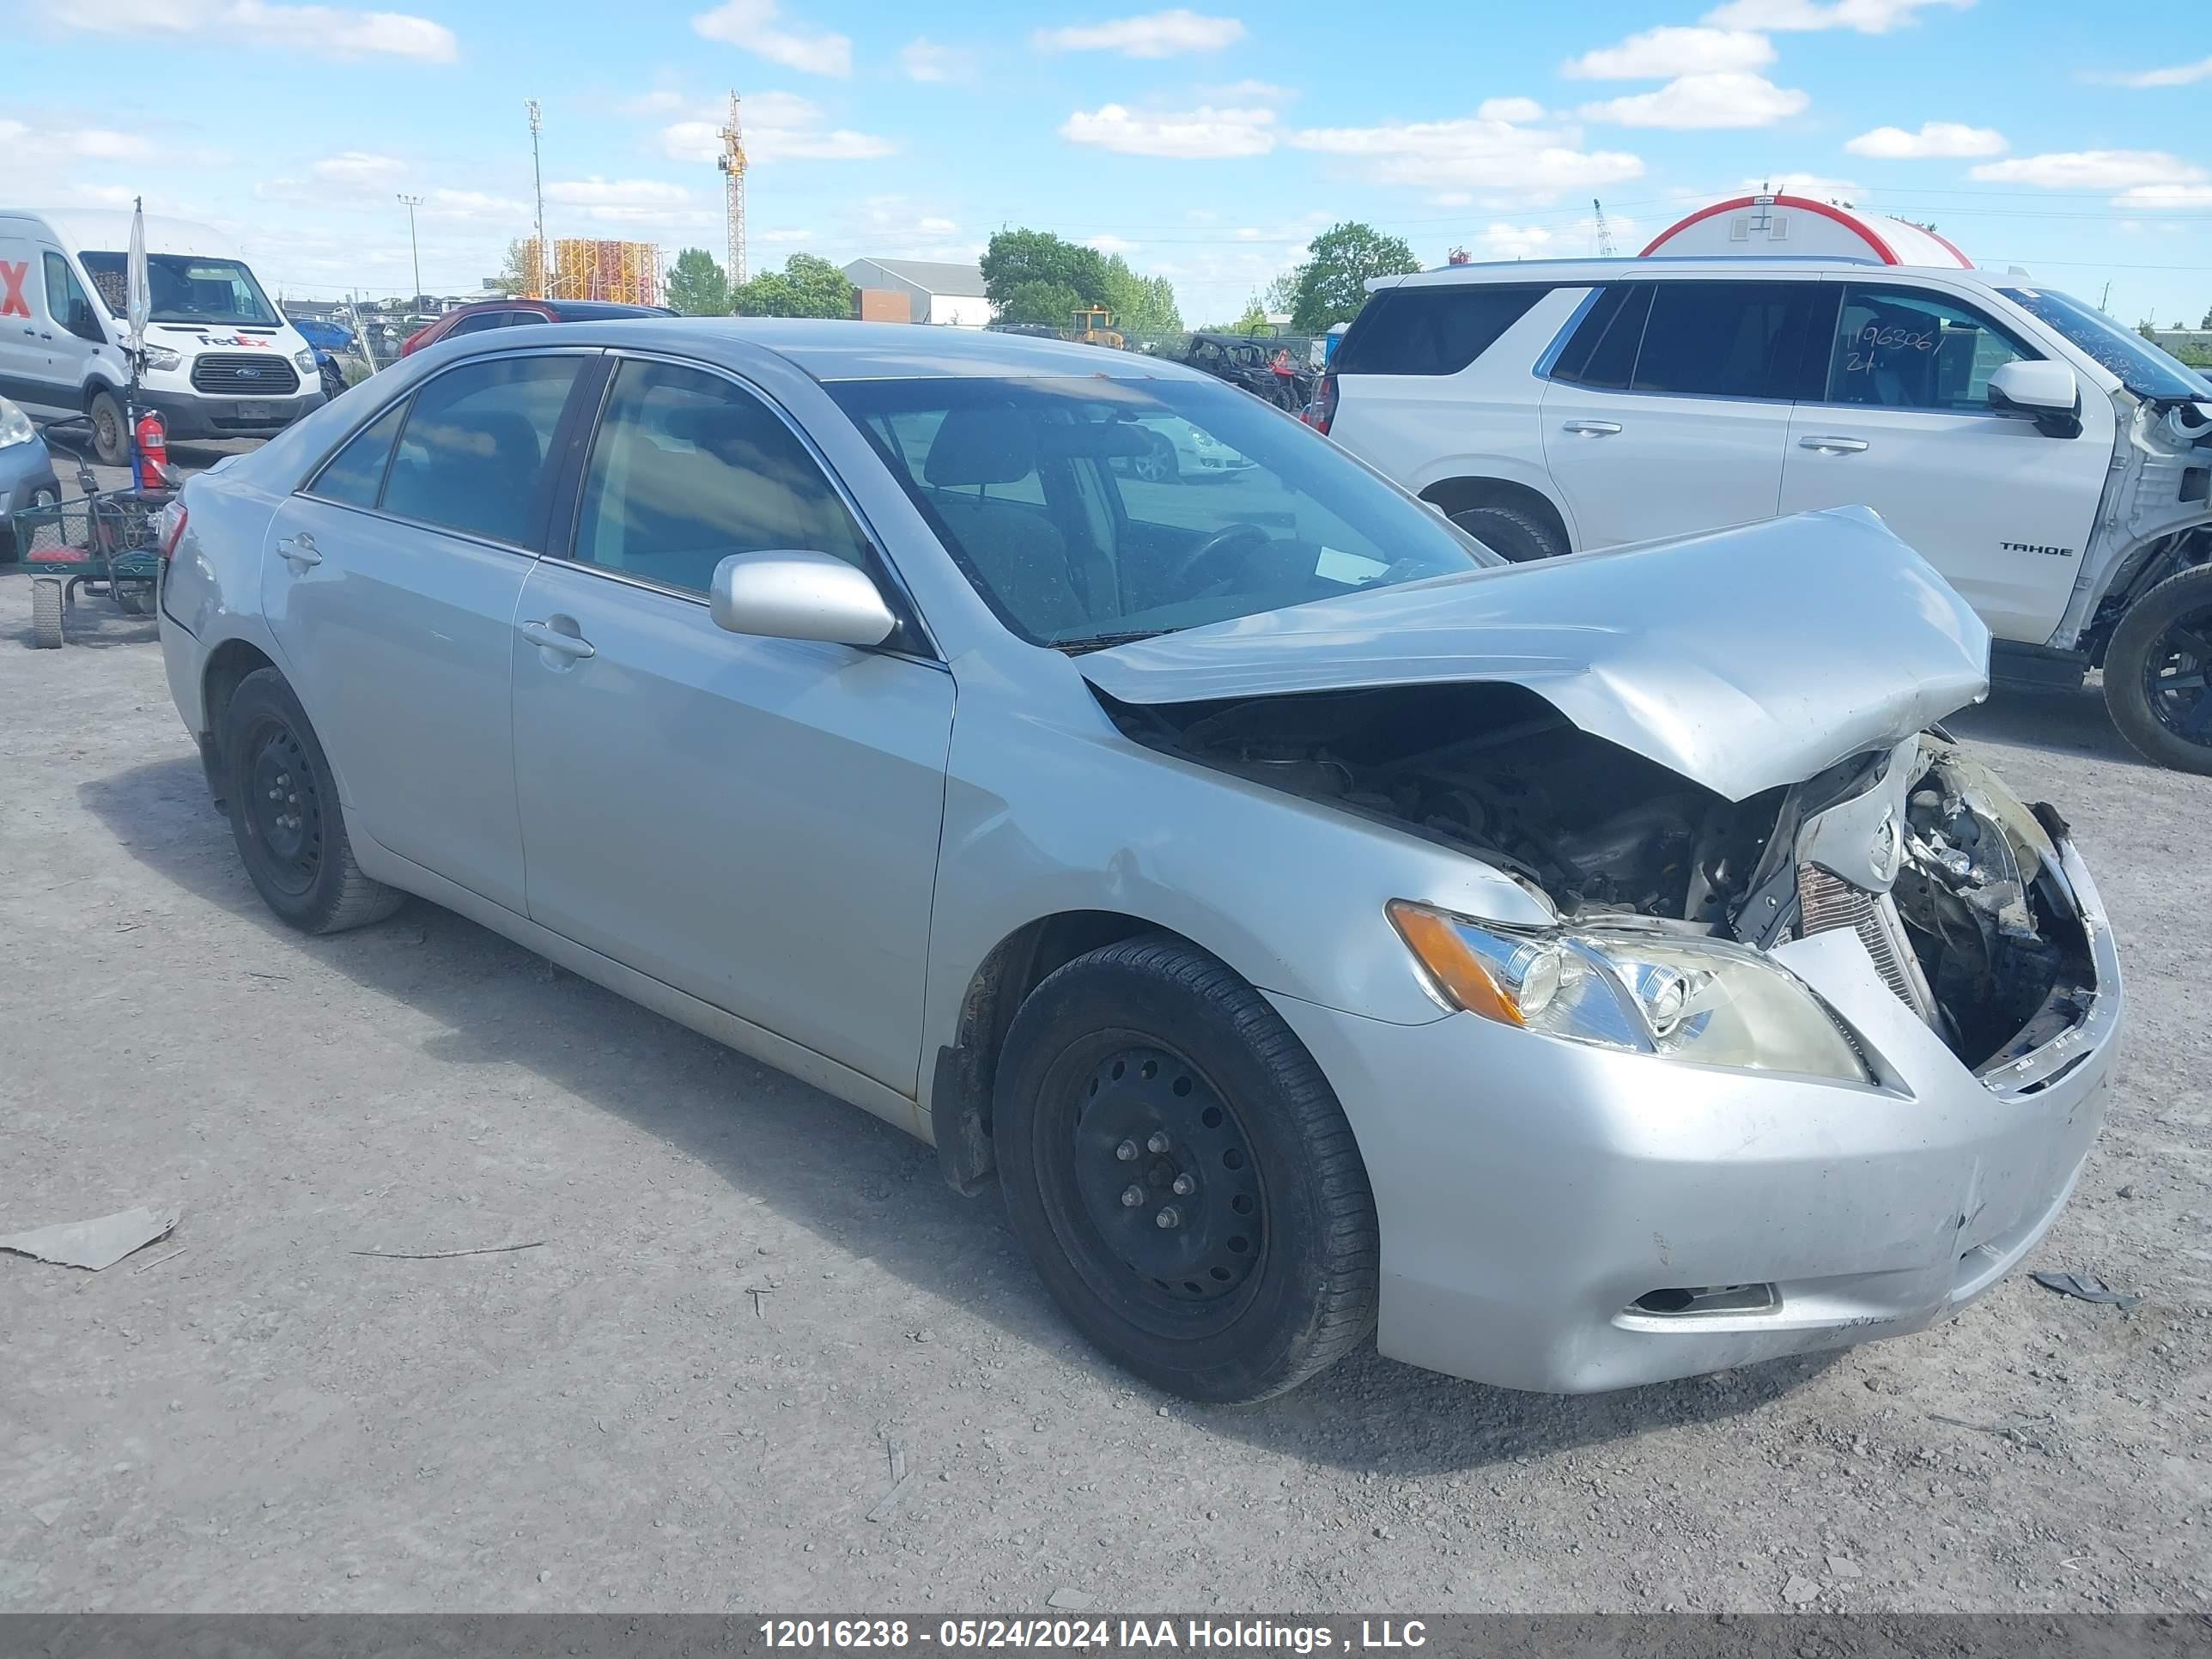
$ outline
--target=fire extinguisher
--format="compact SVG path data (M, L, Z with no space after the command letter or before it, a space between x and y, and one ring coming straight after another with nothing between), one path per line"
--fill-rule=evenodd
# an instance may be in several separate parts
M158 411L149 410L139 414L134 429L137 459L135 483L141 491L165 488L164 472L167 463L165 425Z

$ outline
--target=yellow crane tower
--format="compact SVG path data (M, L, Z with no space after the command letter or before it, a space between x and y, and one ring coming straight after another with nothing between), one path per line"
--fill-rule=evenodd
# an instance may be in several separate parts
M747 162L742 143L738 95L733 89L730 92L727 123L718 131L724 148L717 161L718 168L725 174L728 279L732 287L747 281L744 181Z

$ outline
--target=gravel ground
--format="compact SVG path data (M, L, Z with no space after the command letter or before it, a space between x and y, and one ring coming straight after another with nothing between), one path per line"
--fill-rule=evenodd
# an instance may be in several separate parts
M2134 1012L2101 1145L2033 1267L2091 1272L2145 1298L2130 1311L2059 1298L2018 1276L1954 1324L1856 1352L1606 1396L1555 1400L1487 1389L1359 1354L1297 1395L1249 1413L1194 1408L1137 1388L1091 1357L1049 1306L992 1199L956 1198L920 1145L420 902L371 930L313 941L277 926L250 890L167 697L150 626L108 614L61 653L29 650L27 582L0 574L1 1231L168 1203L184 1212L173 1239L97 1276L0 1255L0 1608L23 1610L1039 1610L1064 1590L1121 1610L2201 1610L2212 1604L2212 1201L2203 985L2212 875L2201 849L2212 781L2155 772L2122 749L2093 694L2005 697L1957 722L2028 793L2060 803L2100 879L2126 954ZM536 1243L536 1249L428 1261L359 1255ZM909 1474L890 1502L893 1445Z

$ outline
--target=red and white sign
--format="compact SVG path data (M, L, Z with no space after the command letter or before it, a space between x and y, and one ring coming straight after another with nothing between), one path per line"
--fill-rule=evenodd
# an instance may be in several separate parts
M0 260L0 317L18 316L27 319L33 314L24 291L29 267L28 261L12 264Z

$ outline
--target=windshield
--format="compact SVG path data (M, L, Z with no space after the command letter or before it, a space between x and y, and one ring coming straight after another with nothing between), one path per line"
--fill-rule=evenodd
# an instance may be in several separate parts
M149 254L148 265L152 322L276 328L281 320L249 269L238 260L168 254ZM119 252L83 252L78 256L112 317L126 317L126 255Z
M2212 381L2102 312L2068 295L2044 289L2009 288L1999 291L2062 334L2122 381L2129 391L2147 399L2202 400L2212 395Z
M1080 649L1210 623L1373 587L1451 574L1499 561L1433 513L1373 475L1326 440L1243 392L1214 381L1043 379L898 380L832 384L827 389L869 438L981 597L1008 627L1030 642Z

